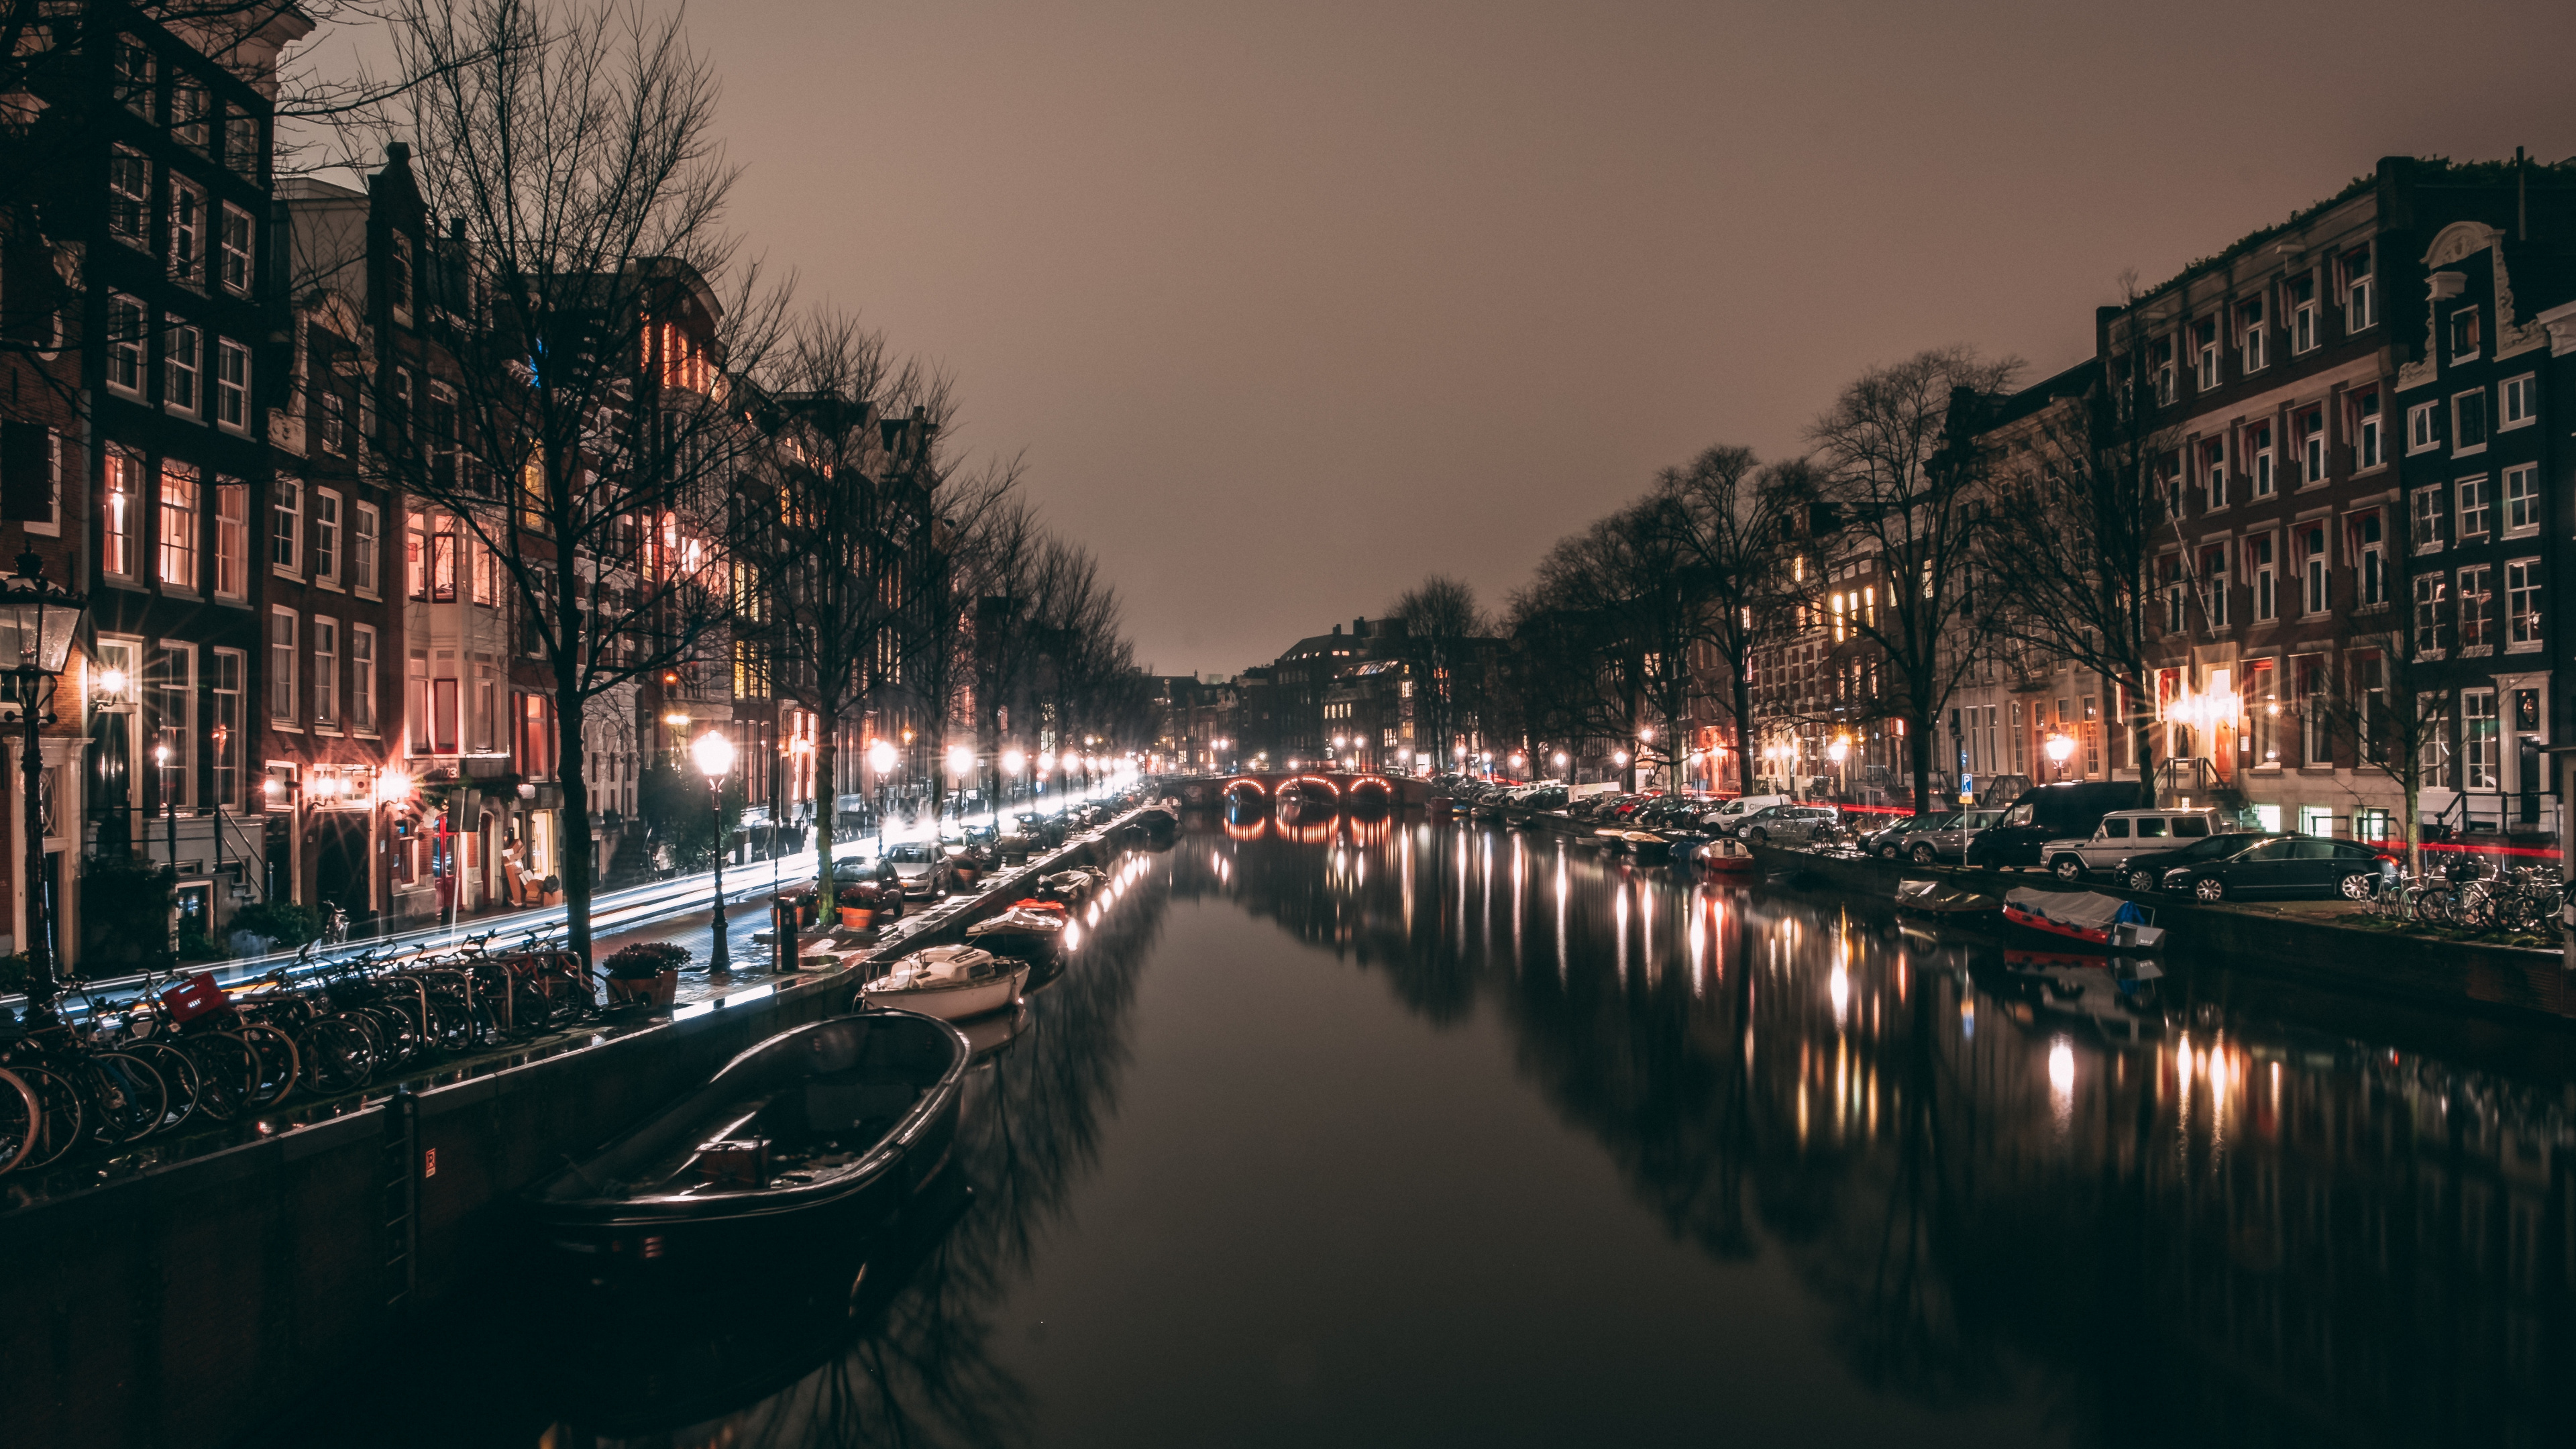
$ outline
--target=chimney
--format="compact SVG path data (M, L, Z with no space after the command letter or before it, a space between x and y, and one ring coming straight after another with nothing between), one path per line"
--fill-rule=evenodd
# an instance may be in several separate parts
M1335 623L1331 628L1332 635L1339 636L1343 630L1339 623Z
M1365 637L1367 633L1367 621L1364 616L1354 620L1352 633L1356 636Z

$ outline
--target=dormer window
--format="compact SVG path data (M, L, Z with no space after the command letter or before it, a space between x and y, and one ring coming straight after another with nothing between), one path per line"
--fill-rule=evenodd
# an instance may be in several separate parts
M2449 316L2448 331L2450 360L2455 364L2473 361L2478 356L2481 344L2479 309L2473 306L2456 310Z

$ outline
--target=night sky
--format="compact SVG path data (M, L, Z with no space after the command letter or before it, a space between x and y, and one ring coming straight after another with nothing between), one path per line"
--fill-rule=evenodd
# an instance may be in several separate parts
M748 169L732 218L760 253L800 274L803 299L844 307L957 374L967 448L1027 456L1033 493L1064 531L1095 548L1124 593L1140 659L1161 672L1231 672L1386 602L1425 572L1458 572L1497 605L1553 539L1643 488L1654 471L1717 441L1788 454L1837 386L1865 365L1954 341L2025 359L2036 377L2077 361L2126 269L2150 283L2368 172L2383 153L2556 159L2576 152L2576 3L1876 4L1205 4L727 0L691 8L693 36L725 78L724 139Z

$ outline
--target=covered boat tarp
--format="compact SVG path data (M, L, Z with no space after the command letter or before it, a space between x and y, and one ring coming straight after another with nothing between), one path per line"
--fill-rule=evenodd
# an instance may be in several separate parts
M2149 924L2150 916L2134 903L2097 892L2054 892L2025 887L2007 891L2006 902L2022 910L2056 923L2089 931L2105 931L2115 923Z
M2151 924L2152 914L2138 904L2095 892L2053 892L2024 887L2006 893L2005 917L2036 929L2102 944L2149 949L2160 948L2164 931Z

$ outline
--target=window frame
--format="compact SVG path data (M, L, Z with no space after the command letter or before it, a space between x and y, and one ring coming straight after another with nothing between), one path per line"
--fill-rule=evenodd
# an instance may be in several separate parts
M2344 327L2347 336L2365 331L2378 324L2379 319L2375 302L2375 264L2374 247L2366 241L2362 246L2341 254L2337 261ZM2353 265L2355 257L2361 259L2358 266Z
M300 579L303 557L303 495L301 481L281 475L272 482L268 559L273 572L286 578Z
M2499 386L2502 403L2502 415L2492 431L2499 432L2534 426L2538 420L2538 397L2536 373L2525 373L2503 381Z
M2303 489L2319 486L2331 481L2332 460L2325 408L2320 404L2291 413L2291 423L2301 476L2299 487Z
M119 144L111 148L107 180L108 193L107 228L111 238L148 252L151 248L154 212L152 193L153 164L148 156L132 147Z
M2539 531L2543 509L2537 463L2506 466L2501 473L2502 485L2500 489L2504 523L2502 537L2516 538L2534 535ZM2517 492L2517 482L2524 486Z
M350 560L349 579L351 590L361 597L372 599L381 598L382 530L382 509L376 504L358 501L351 506L348 555Z
M216 811L242 811L240 762L245 748L243 700L248 675L246 651L218 646L209 650L208 668L204 675L209 717L207 723L209 802Z
M310 694L308 720L316 731L336 731L340 723L338 695L342 622L335 618L316 613L307 623Z
M268 652L269 672L266 706L271 728L301 730L301 722L296 712L300 704L299 613L292 606L272 605L265 645Z
M2236 318L2241 372L2249 375L2264 370L2269 364L2265 301L2259 295L2239 303L2236 309Z
M2495 531L2496 519L2495 498L2488 474L2480 473L2455 479L2452 483L2454 535L2463 545L2492 537Z
M255 266L256 228L251 213L226 201L221 205L218 214L218 275L222 289L237 296L247 297L251 295L256 274ZM240 244L236 246L236 221L238 226Z
M106 450L103 467L101 550L101 576L130 585L140 586L141 546L138 527L143 506L143 457L138 451L113 444Z
M2454 393L2451 398L2451 435L2453 456L2467 456L2483 452L2488 445L2491 432L2486 389L2482 386ZM2471 397L2477 400L2474 408L2463 406ZM2466 441L2474 432L2476 441Z
M2250 498L2261 499L2276 496L2278 491L2277 451L2273 439L2273 425L2268 421L2248 424L2244 441L2249 465Z
M250 391L252 378L252 360L248 345L227 337L217 336L215 340L216 365L213 394L213 420L218 429L248 437L252 412Z
M2441 438L2436 423L2441 405L2437 400L2409 405L2407 412L2406 452L2411 455L2436 450L2441 446Z
M2315 274L2311 271L2288 281L2284 286L2288 294L2291 314L2291 352L2294 357L2316 350L2323 342L2319 322L2319 305Z
M2420 486L2409 491L2410 546L2414 555L2425 556L2441 552L2446 547L2443 526L2448 519L2449 505L2443 494L2446 485L2435 483Z
M165 412L194 420L201 420L208 411L206 336L204 330L173 315L164 314L162 338L162 407Z
M111 290L108 299L105 381L109 391L137 402L143 401L149 388L151 311L140 298Z
M2542 602L2544 583L2541 560L2536 557L2508 559L2503 565L2505 649L2508 653L2536 652L2544 647L2546 631Z
M2449 574L2442 570L2434 570L2413 575L2412 622L2411 635L2415 656L2421 659L2440 659L2445 652L2441 633L2449 606Z
M2459 693L2460 749L2458 753L2460 772L2458 788L2465 791L2500 790L2501 720L2497 710L2499 690L2488 687L2463 688Z
M2248 536L2246 540L2246 572L2252 592L2251 605L2252 618L2254 623L2274 623L2280 618L2278 585L2280 544L2277 533L2268 529Z
M2455 639L2464 656L2483 656L2492 652L2497 634L2492 603L2495 596L2494 565L2480 562L2459 566L2454 577Z
M311 565L311 577L315 583L333 589L341 588L343 533L342 496L337 490L317 487L310 491L305 528L305 554Z
M164 459L158 471L159 495L154 506L156 577L164 592L179 592L194 596L200 592L199 565L203 479L196 467Z
M348 624L350 707L346 724L352 733L372 737L379 733L381 723L377 707L378 630L371 624L353 620Z
M2481 308L2473 303L2450 311L2445 318L2445 353L2450 363L2455 366L2476 362L2483 354L2483 334Z
M214 528L212 597L221 602L248 603L249 591L248 517L251 488L247 483L218 475L214 484ZM228 510L227 505L239 505Z
M2385 440L2387 409L2383 390L2375 386L2356 390L2350 397L2352 446L2355 472L2363 472L2385 466L2390 459Z

